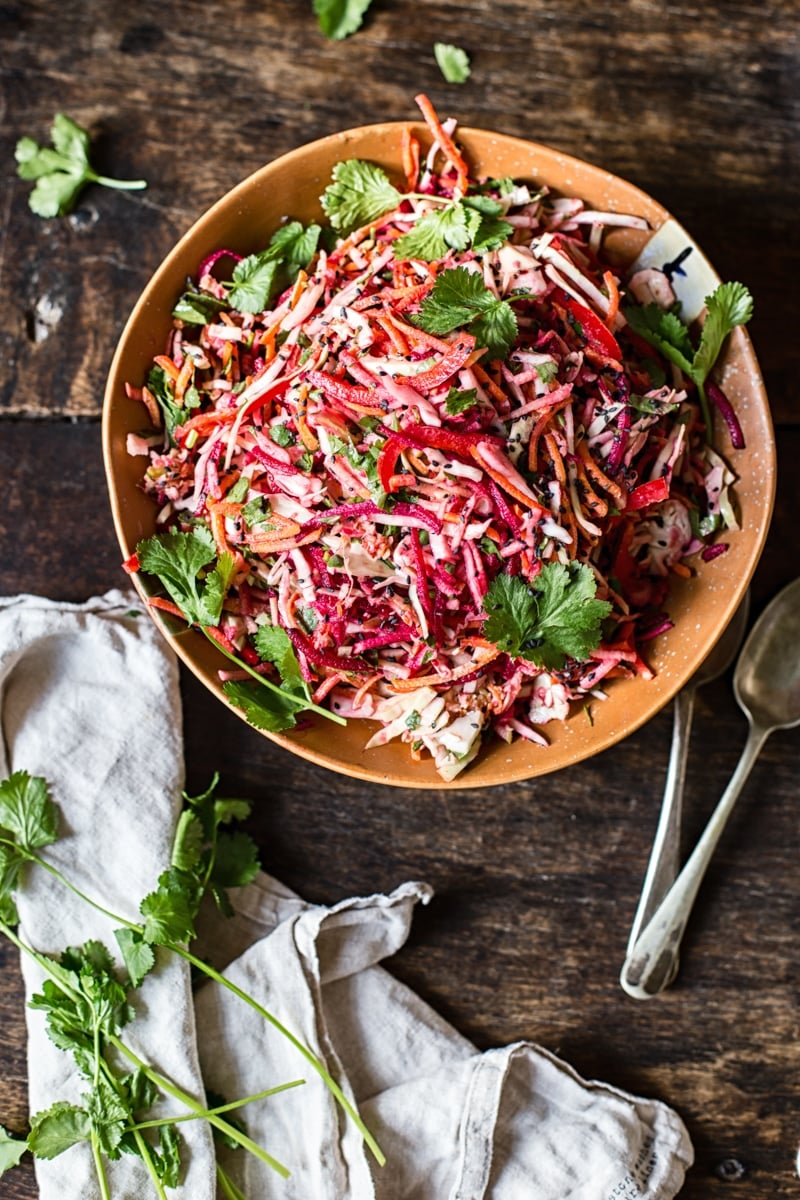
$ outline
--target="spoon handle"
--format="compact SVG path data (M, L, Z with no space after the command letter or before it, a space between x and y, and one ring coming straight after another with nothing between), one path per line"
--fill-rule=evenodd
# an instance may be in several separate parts
M673 727L670 754L659 819L636 913L631 928L627 950L628 956L632 953L640 935L674 882L680 868L680 836L683 794L696 690L695 685L689 684L675 696L673 710Z
M740 792L765 741L771 730L751 724L747 741L738 764L702 835L690 857L624 963L620 978L623 989L634 998L646 1000L662 990L673 979L680 944L694 901L714 851Z

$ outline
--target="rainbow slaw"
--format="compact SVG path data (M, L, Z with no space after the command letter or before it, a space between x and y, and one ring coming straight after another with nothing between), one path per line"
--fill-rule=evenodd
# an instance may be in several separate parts
M246 282L258 276L259 264L219 248L200 268L146 384L127 388L146 407L153 428L129 436L129 452L149 457L142 484L158 506L159 531L203 531L226 570L218 621L206 629L232 662L220 674L236 704L258 675L275 681L287 663L264 651L264 630L283 630L295 680L312 703L340 718L376 721L368 749L399 737L415 759L430 753L443 780L452 780L473 760L487 734L548 746L542 726L566 719L577 702L605 698L604 683L617 675L651 678L642 647L672 625L666 609L670 578L690 574L687 558L725 553L717 532L738 527L731 494L734 473L708 442L707 394L721 407L736 442L738 422L717 386L696 387L689 374L632 327L624 299L671 312L675 301L667 274L649 269L624 282L603 254L603 235L609 227L647 228L640 217L588 210L582 201L510 180L473 180L454 139L455 122L441 123L425 97L418 97L432 140L424 159L416 137L404 135L405 192L355 229L342 228L352 182L380 196L384 181L374 172L342 173L322 199L340 233L326 245L317 227L292 227L276 246L292 246L288 261L262 254L261 270L276 291L261 308ZM187 618L180 605L154 597L152 603ZM148 570L137 551L126 569Z

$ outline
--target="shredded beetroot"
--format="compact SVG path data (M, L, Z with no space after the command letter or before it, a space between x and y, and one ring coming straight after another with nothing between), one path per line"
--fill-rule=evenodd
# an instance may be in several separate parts
M212 270L217 261L223 258L227 257L231 259L235 262L241 261L243 256L233 251L223 248L213 252L202 261L198 269L198 277L201 278Z
M701 551L701 558L707 562L712 560L727 552L729 548L728 543L715 543L715 544L707 546Z
M733 407L722 389L712 382L708 381L705 386L708 398L713 402L720 412L728 428L732 446L736 449L745 449L745 441L742 429Z

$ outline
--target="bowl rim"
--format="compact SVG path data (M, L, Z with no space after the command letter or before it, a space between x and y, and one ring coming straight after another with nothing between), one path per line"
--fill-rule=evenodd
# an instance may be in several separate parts
M516 770L486 772L473 780L472 766L449 782L437 776L417 778L419 767L408 755L408 772L398 776L367 764L344 763L333 754L305 745L299 736L254 729L257 733L320 767L363 781L419 790L471 790L527 781L576 765L614 746L647 723L673 699L721 635L745 593L762 554L774 509L777 469L774 430L763 378L748 332L741 327L735 331L750 353L752 386L760 398L762 416L770 436L765 447L764 481L768 490L762 504L763 520L756 533L746 568L725 603L715 635L693 664L693 671L665 685L655 704L647 703L637 712L630 711L589 749L555 756L542 749L533 769L528 765ZM218 198L193 221L154 270L129 315L118 338L105 385L102 412L102 453L112 515L118 541L126 559L136 548L128 540L117 479L113 467L112 438L112 409L121 384L120 367L129 338L175 263L202 229L273 172L316 153L370 137L382 138L408 131L423 135L430 132L420 121L403 120L365 124L330 133L287 151L259 167ZM612 186L619 185L659 219L653 234L668 221L690 243L714 279L720 278L698 243L664 205L638 186L594 163L542 143L473 126L458 126L459 141L488 138L527 155L539 154L565 168L601 176ZM235 715L253 728L242 711L230 703L217 678L199 663L189 640L176 635L186 629L147 604L148 597L155 594L136 573L131 580L152 618L182 663ZM371 722L360 720L366 743ZM614 680L615 690L636 681Z

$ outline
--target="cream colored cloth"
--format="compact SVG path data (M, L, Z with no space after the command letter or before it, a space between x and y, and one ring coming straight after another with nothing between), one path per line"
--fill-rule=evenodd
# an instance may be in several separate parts
M138 1018L125 1035L138 1052L193 1095L203 1097L203 1083L231 1099L304 1076L306 1085L249 1106L242 1114L249 1134L292 1171L287 1181L244 1153L223 1151L225 1168L250 1200L639 1200L672 1200L681 1186L693 1153L681 1119L667 1106L584 1080L549 1052L528 1042L481 1053L379 965L406 941L415 905L432 899L428 886L406 882L390 894L345 900L331 907L311 906L264 874L235 896L237 914L228 922L214 917L201 932L201 951L288 1026L321 1058L362 1113L388 1157L387 1167L377 1169L351 1121L344 1121L326 1089L296 1049L241 1001L215 984L204 985L193 999L183 964L165 960L142 986ZM130 919L167 862L183 775L181 714L175 662L152 624L128 595L112 593L79 607L28 597L0 600L0 686L3 774L22 769L47 777L64 818L61 841L46 851L84 889ZM94 936L112 943L110 923L64 893L50 877L33 869L19 902L22 934L38 948L52 952ZM37 1012L28 1012L31 1111L78 1096L82 1088L67 1057L49 1044ZM43 1200L97 1200L98 1190L85 1146L36 1167ZM216 1195L213 1146L203 1123L183 1124L185 1173L177 1200L205 1200ZM125 1157L110 1171L114 1200L144 1200L153 1190L138 1161ZM38 972L25 965L27 991L40 984Z

